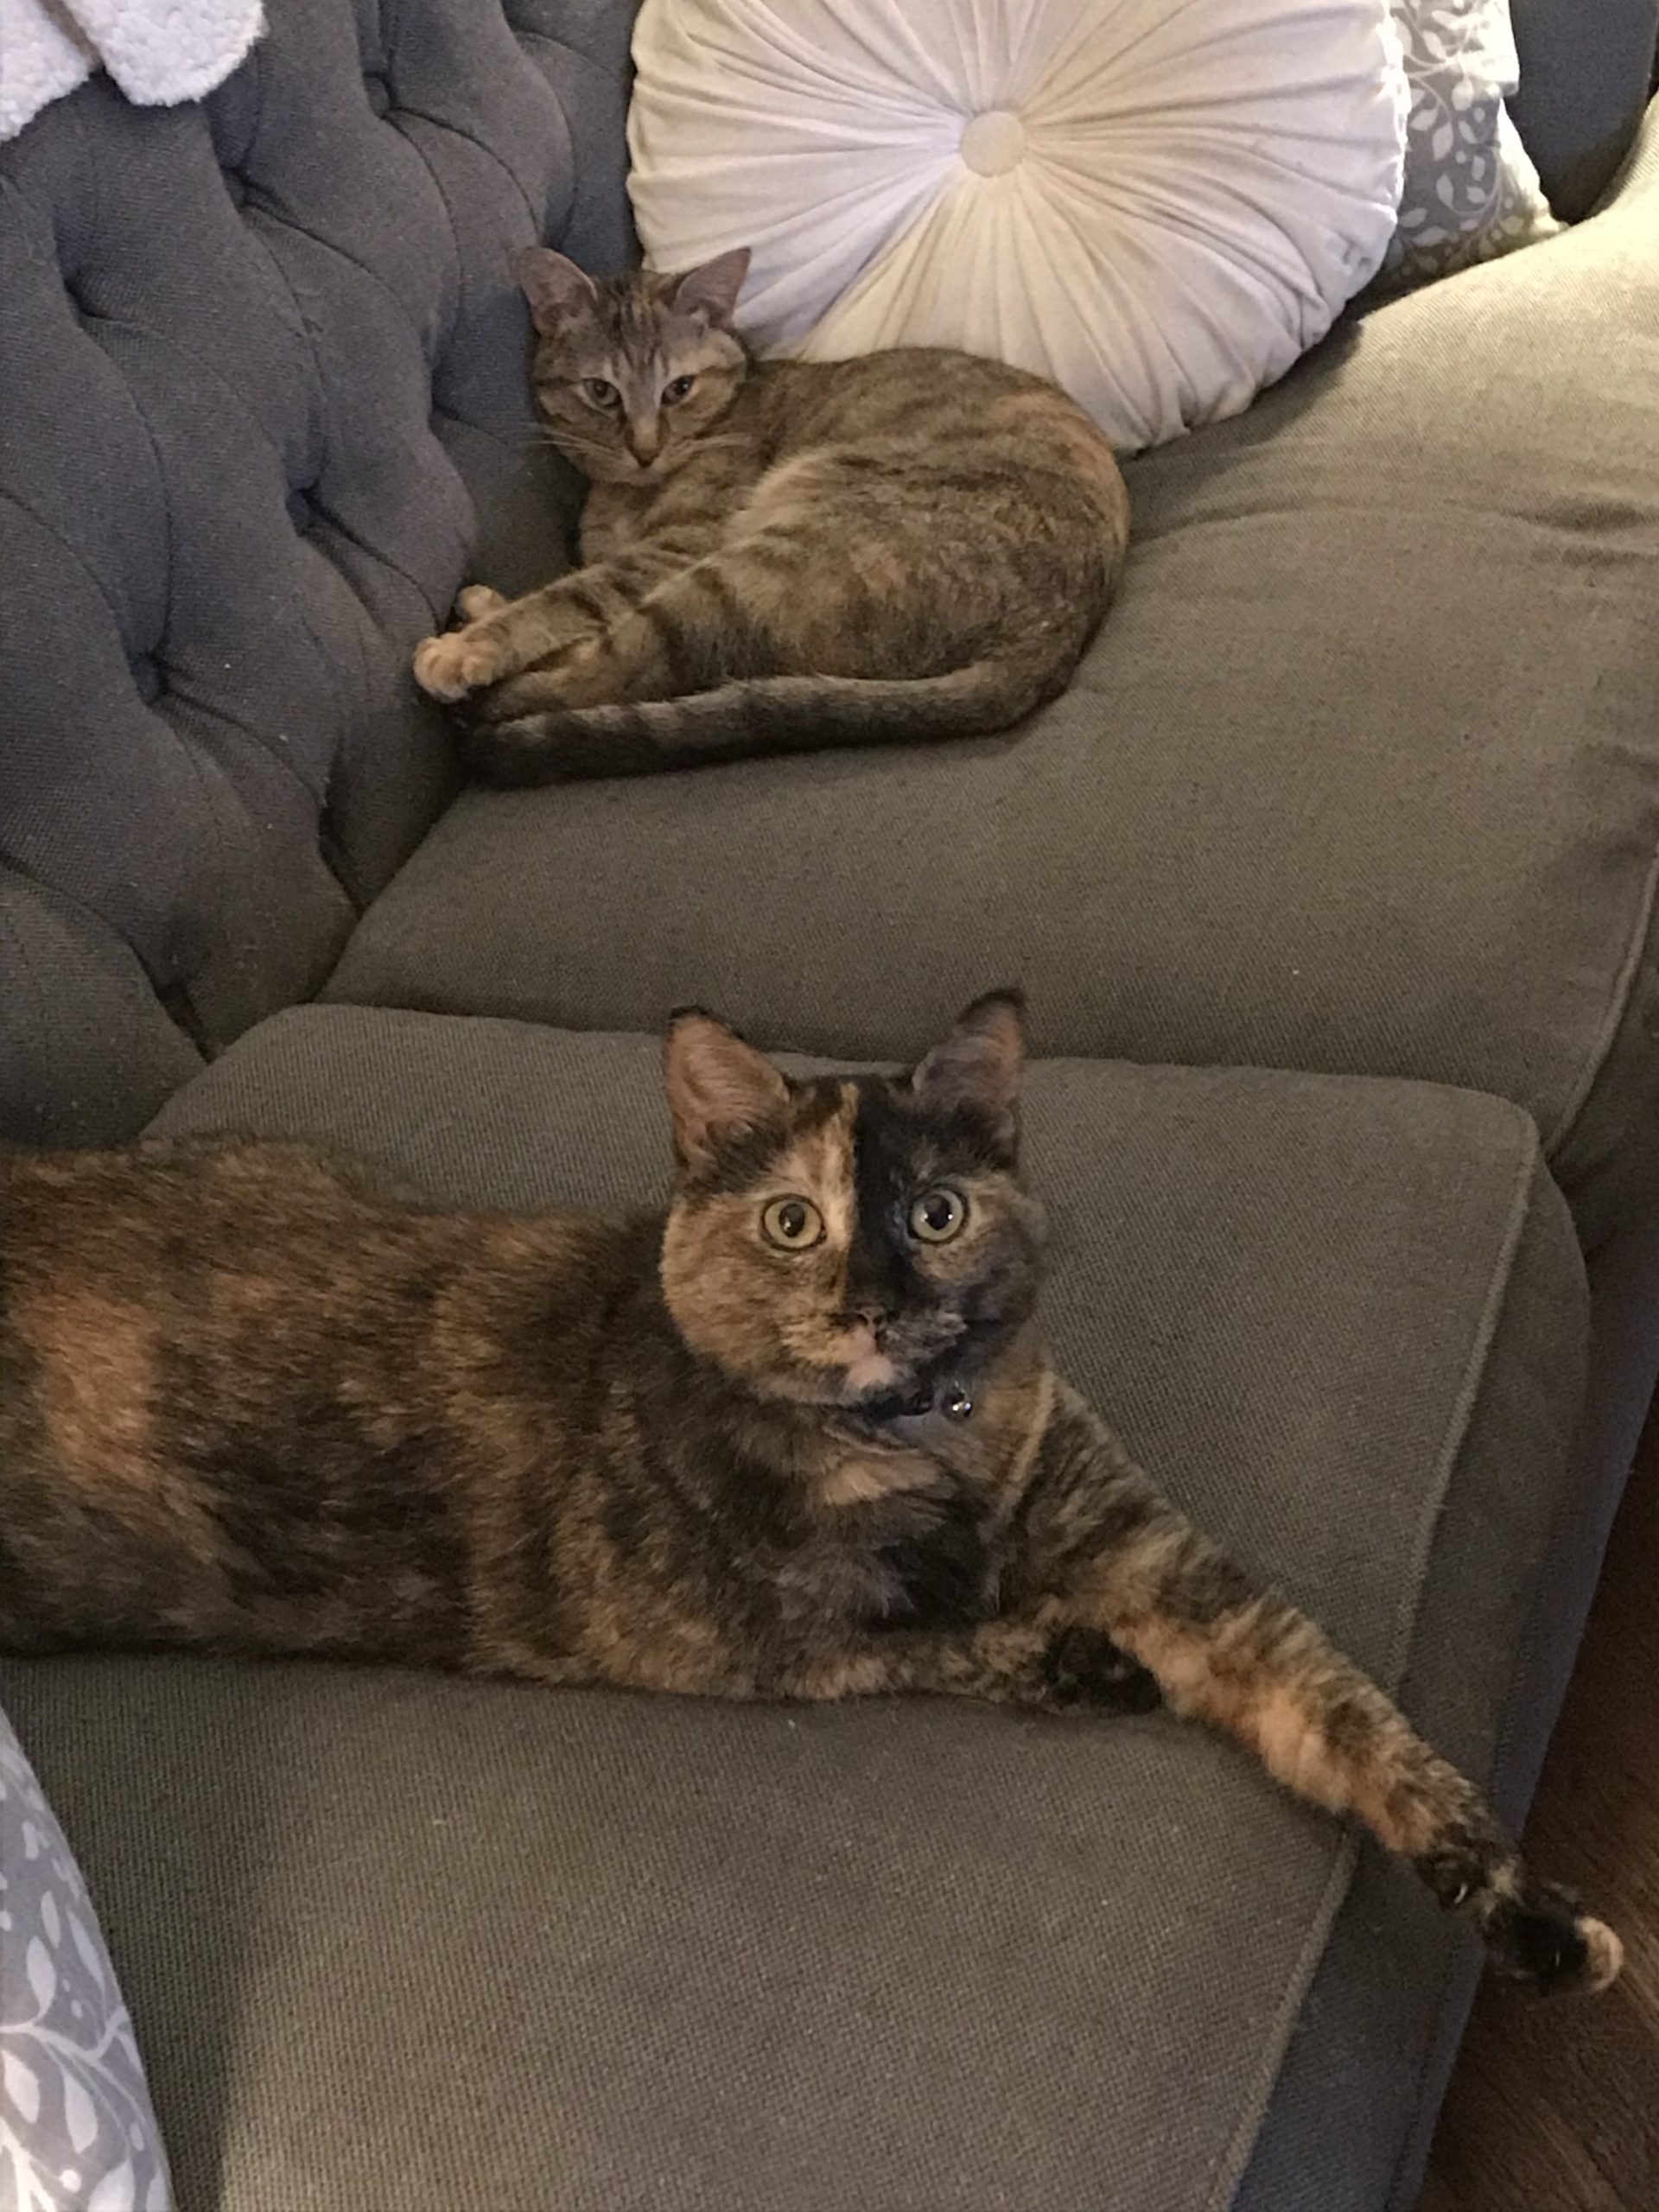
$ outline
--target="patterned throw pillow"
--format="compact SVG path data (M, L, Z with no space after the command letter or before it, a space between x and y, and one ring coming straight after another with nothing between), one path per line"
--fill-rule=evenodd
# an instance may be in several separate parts
M79 1872L16 1738L0 1715L0 2206L29 2207L29 2212L171 2212L168 2171L128 2017Z
M1397 228L1371 292L1390 293L1457 270L1553 234L1561 227L1551 213L1535 169L1503 103L1518 82L1519 70L1508 0L1391 0L1410 90L1404 185Z

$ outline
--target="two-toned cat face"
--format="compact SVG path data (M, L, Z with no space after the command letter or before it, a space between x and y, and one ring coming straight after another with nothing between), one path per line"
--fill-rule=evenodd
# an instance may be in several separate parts
M686 1343L762 1394L830 1406L925 1402L941 1383L973 1372L1022 1325L1034 1305L1043 1234L1040 1209L1017 1180L1018 1109L1024 1046L1023 1010L1014 994L982 999L909 1075L793 1081L712 1017L696 1011L677 1017L665 1044L665 1073L680 1173L664 1246L662 1280L670 1312Z
M519 256L514 268L530 304L537 334L532 378L536 403L555 443L589 479L626 484L658 480L729 405L746 374L747 357L732 329L732 318L750 257L747 249L729 252L691 271L675 274L645 272L608 282L591 278L564 257L547 249L532 247Z

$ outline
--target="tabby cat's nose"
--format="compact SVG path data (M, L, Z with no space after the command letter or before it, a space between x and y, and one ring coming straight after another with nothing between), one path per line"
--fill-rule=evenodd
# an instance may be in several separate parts
M626 442L630 453L641 466L649 466L659 454L662 446L661 429L658 422L653 420L645 423L631 422L626 435Z

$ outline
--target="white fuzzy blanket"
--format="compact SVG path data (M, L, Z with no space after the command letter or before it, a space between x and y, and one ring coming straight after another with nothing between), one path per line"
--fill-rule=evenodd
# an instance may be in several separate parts
M71 90L94 70L104 67L129 99L138 105L166 105L194 99L223 80L239 63L264 28L264 0L0 0L0 142L15 136L48 104Z

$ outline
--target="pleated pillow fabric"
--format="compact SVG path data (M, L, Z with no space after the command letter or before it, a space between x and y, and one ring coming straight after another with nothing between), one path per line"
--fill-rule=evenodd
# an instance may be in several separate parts
M631 194L651 264L681 269L740 244L754 250L740 321L762 350L830 359L901 344L958 345L1049 375L1077 397L1121 448L1136 449L1241 409L1319 338L1380 264L1396 225L1405 136L1407 86L1387 0L645 0L635 30Z

